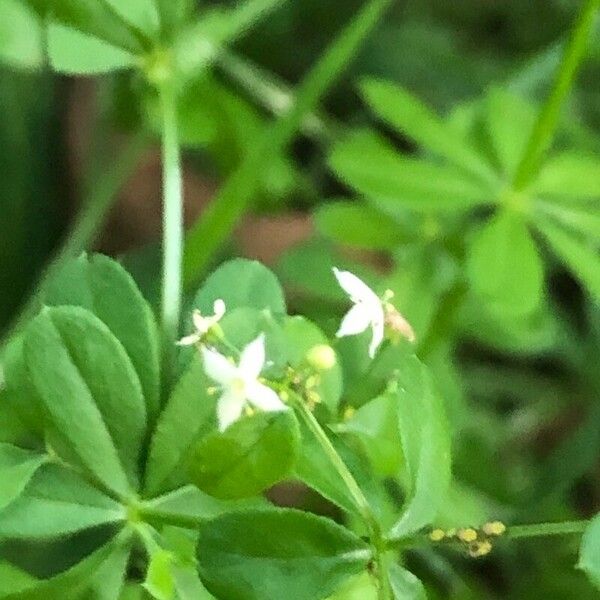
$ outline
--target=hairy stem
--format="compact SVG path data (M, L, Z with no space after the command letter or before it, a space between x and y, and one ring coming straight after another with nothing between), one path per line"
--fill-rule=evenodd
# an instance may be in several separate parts
M161 325L165 381L169 382L174 363L175 343L177 338L181 311L182 293L182 255L184 227L183 222L183 187L181 159L178 135L175 94L170 84L166 83L160 88L160 96L162 123L163 217L163 259L162 280Z
M370 538L376 554L378 584L378 600L386 600L390 597L386 563L383 556L385 546L380 525L365 495L352 474L320 425L301 397L292 392L294 406L303 419L307 426L315 437L332 465L340 476L351 495L357 508L369 531Z
M551 92L540 114L532 132L520 163L517 169L513 184L514 190L522 190L527 186L538 171L544 155L551 143L558 124L561 108L573 84L579 66L584 56L586 45L589 35L600 0L587 0L573 29L572 35L566 48Z

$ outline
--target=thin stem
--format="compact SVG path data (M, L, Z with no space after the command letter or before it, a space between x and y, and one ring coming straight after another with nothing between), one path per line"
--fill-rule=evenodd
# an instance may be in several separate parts
M578 534L583 533L589 524L590 520L580 520L578 521L570 521L554 523L543 523L511 526L507 528L506 536L514 539L521 538L555 535Z
M513 185L514 189L518 191L524 189L537 173L544 155L551 143L558 124L561 108L573 84L576 73L584 55L588 38L600 0L587 0L578 18L562 59L553 88L540 114L532 132L520 163L517 169Z
M166 83L160 88L160 97L162 117L162 157L163 179L163 258L161 324L165 377L165 381L169 381L174 362L175 348L180 319L182 296L182 254L184 229L183 224L183 184L177 120L175 94L170 84Z
M23 307L17 317L9 328L4 342L0 347L0 359L4 353L6 341L18 333L39 307L40 298L46 286L61 270L66 262L75 257L92 246L103 222L119 191L139 162L141 155L147 147L147 138L145 134L137 133L119 155L113 165L105 169L95 185L91 187L88 199L84 201L82 209L76 220L70 233L42 273L36 286L36 290Z
M343 480L355 503L367 527L376 555L378 582L378 600L387 600L389 596L389 589L386 566L384 558L385 546L380 526L365 495L352 474L320 425L301 397L292 392L291 396L295 407L319 443L332 465Z

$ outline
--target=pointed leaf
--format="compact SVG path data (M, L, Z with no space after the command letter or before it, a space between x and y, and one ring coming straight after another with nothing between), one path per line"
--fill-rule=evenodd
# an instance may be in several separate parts
M475 292L488 303L490 309L500 315L514 316L532 313L539 305L543 296L544 275L542 262L534 242L525 223L520 215L509 211L503 211L494 216L483 228L472 243L467 267L470 280Z
M396 600L427 600L427 595L421 581L414 575L410 572L396 564L392 563L388 568L389 583L392 590L393 595Z
M371 555L366 544L348 530L327 519L292 509L272 509L268 510L242 511L223 516L201 527L198 548L198 556L200 576L209 591L218 597L230 600L273 600L287 597L296 600L316 600L332 593L348 577L365 569Z
M24 345L27 368L36 390L53 424L85 468L110 488L121 494L129 494L131 484L135 486L138 478L138 463L145 434L146 416L144 400L138 377L123 347L100 320L89 312L78 307L54 307L45 309L30 324L26 331Z
M550 195L563 196L570 199L582 201L596 201L600 195L600 161L597 157L584 154L564 153L550 158L544 163L538 176L532 185L533 192L542 195Z
M0 443L0 480L2 484L0 488L0 512L18 498L26 487L37 470L47 460L47 456L28 451L9 444Z

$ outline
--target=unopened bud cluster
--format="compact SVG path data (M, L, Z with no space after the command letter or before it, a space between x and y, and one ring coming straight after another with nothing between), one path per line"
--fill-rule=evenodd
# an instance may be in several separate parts
M436 543L446 542L461 546L471 558L479 558L488 555L493 548L492 539L503 535L506 530L505 524L499 521L492 521L486 523L477 529L472 527L444 529L438 528L432 530L428 535L429 540Z

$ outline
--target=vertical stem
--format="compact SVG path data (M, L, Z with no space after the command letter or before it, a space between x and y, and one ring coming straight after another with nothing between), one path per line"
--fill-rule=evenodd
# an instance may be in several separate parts
M333 466L344 482L354 501L369 531L370 539L375 551L377 567L378 587L378 600L388 600L390 596L387 574L387 566L384 559L385 546L380 525L372 510L370 505L361 488L320 425L301 397L293 393L294 405L317 440Z
M168 382L171 376L174 361L175 345L178 333L181 309L182 281L183 215L183 186L181 160L178 136L175 93L168 81L160 89L160 97L162 117L162 158L163 180L163 262L162 281L161 326L165 381Z
M583 57L589 35L600 0L587 0L577 20L560 65L553 88L537 120L516 173L513 184L514 190L523 190L537 173L544 154L550 145L558 123L561 107L573 84L575 75Z

